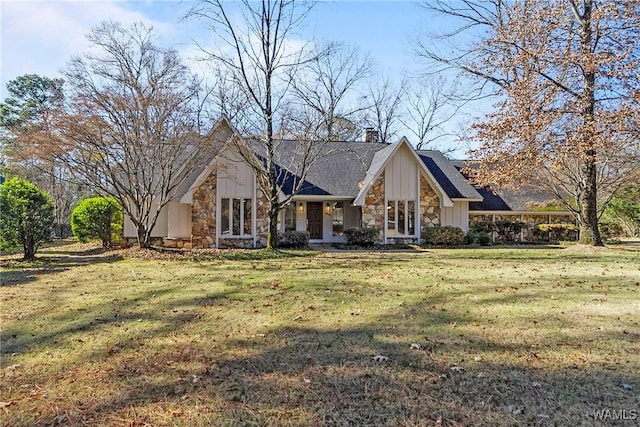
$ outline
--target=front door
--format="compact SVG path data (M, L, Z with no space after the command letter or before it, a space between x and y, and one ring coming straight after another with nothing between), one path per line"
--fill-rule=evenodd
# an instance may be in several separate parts
M310 239L323 239L323 211L321 202L307 202L307 230L310 234Z

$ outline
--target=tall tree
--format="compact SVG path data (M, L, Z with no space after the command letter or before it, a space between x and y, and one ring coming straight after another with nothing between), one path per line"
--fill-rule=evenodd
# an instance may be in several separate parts
M441 36L439 40L466 37L445 51L424 41L417 49L423 57L445 69L453 68L475 79L486 89L488 83L498 96L494 112L475 125L475 137L482 145L471 154L480 161L476 176L480 183L516 183L536 178L554 192L576 216L580 224L581 241L603 245L598 227L599 217L617 187L638 176L640 146L637 129L640 112L639 91L640 48L637 42L640 32L640 3L631 1L568 0L554 1L536 0L509 2L494 0L485 2L466 0L460 2L428 1L426 7L460 23L455 29Z
M404 100L405 90L407 82L403 80L397 85L387 77L381 76L370 81L363 97L362 96L363 105L361 122L368 128L372 128L378 132L379 142L386 143L390 143L397 134L402 112L402 104Z
M300 77L292 76L294 97L300 108L308 112L304 116L309 124L309 131L314 132L321 138L325 138L329 140L348 140L353 138L353 132L350 126L344 126L353 120L361 108L356 104L358 87L365 79L371 75L372 62L368 55L363 54L356 49L343 43L330 43L320 47L320 53L301 70Z
M21 176L31 181L51 195L55 205L56 225L68 224L71 206L77 201L79 189L71 181L69 171L55 159L55 153L58 147L57 134L54 123L54 117L63 108L64 94L63 90L64 80L57 78L50 78L33 74L26 74L6 83L9 96L0 106L1 149L9 174Z
M208 153L215 148L210 141L200 136L197 101L199 88L197 79L191 75L174 50L160 48L154 44L152 29L139 22L127 28L115 22L105 22L92 30L88 37L94 48L92 53L74 57L68 64L65 73L70 91L68 112L60 121L64 142L60 157L74 172L96 192L114 196L136 228L139 245L145 248L151 246L151 234L162 208L174 198L177 190L194 168L202 165L209 157Z
M436 148L439 139L454 136L452 129L447 128L463 103L453 101L451 92L455 90L455 83L449 85L441 75L435 78L424 78L416 80L407 85L405 89L403 108L399 120L404 126L416 139L416 149ZM456 148L452 147L437 147L442 151L450 151Z
M295 33L307 15L310 6L296 0L265 0L259 1L243 0L233 3L228 3L221 0L201 0L194 4L186 17L201 20L216 35L218 43L213 50L200 46L215 68L224 68L233 78L233 82L242 88L250 102L250 107L245 109L247 127L239 130L246 135L256 135L251 141L257 145L251 149L259 155L258 161L242 147L237 147L256 172L259 184L269 199L267 248L277 247L277 220L279 211L290 202L291 196L280 199L280 184L284 174L292 174L294 178L293 194L299 190L310 167L323 152L323 141L306 140L298 142L294 155L290 159L278 158L281 141L276 138L277 134L287 134L286 129L278 128L278 124L286 124L288 120L286 106L292 83L290 79L298 77L300 68L317 57L309 45L297 46L294 39ZM236 12L240 12L242 20L234 19Z

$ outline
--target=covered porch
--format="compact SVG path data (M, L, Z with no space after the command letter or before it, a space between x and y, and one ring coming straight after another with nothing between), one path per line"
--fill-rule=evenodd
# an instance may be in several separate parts
M294 198L280 213L278 229L282 232L293 231L307 231L310 235L310 243L340 243L345 242L344 233L345 228L361 227L362 212L361 207L352 205L353 198L322 196L315 197L311 196L299 196Z

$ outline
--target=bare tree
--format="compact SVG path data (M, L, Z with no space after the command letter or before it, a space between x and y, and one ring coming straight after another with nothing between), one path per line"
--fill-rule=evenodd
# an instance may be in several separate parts
M383 143L388 143L397 135L404 98L406 84L406 80L402 80L399 85L394 84L388 77L381 77L371 81L362 99L364 106L362 110L362 117L361 121L366 127L375 129L378 133L379 141Z
M280 200L280 185L285 176L293 177L293 195L302 187L307 172L316 159L324 153L323 142L307 139L298 142L289 156L279 157L281 141L275 137L288 133L282 127L288 123L287 112L285 108L292 84L291 79L297 77L301 67L318 57L318 53L311 50L309 45L296 46L293 39L295 31L307 16L310 6L291 0L240 1L231 6L221 0L203 0L194 4L186 17L202 20L217 37L215 48L200 47L216 68L222 68L228 71L234 84L242 89L249 101L249 106L244 110L246 129L239 129L246 135L256 135L249 143L257 145L248 150L242 145L237 149L254 169L258 177L258 183L269 199L267 249L277 246L277 219L279 211L291 201L291 194ZM234 12L239 11L243 17L241 22L234 21L229 13L232 6Z
M640 166L637 127L640 112L639 91L640 55L637 42L640 32L640 3L590 0L567 0L552 2L543 0L507 2L501 0L481 1L464 0L458 2L430 1L425 4L431 10L458 21L458 26L438 39L452 40L462 34L466 37L445 51L425 42L419 46L419 53L432 64L444 69L452 68L477 80L480 91L501 95L495 103L495 111L474 126L476 138L482 146L471 154L481 161L475 175L478 182L505 184L535 179L553 191L566 207L574 212L580 224L581 241L603 245L598 226L599 216L615 191L621 184L637 178Z
M59 156L72 171L96 192L115 196L137 230L137 238L141 247L150 247L151 234L162 208L175 197L176 190L190 173L207 158L207 151L214 148L199 135L197 107L198 91L197 79L189 73L174 50L158 48L153 42L153 30L140 23L124 29L119 23L105 22L91 31L88 37L94 48L91 53L72 58L65 71L70 92L68 111L60 120L63 142Z
M456 84L448 84L442 76L428 78L423 78L408 84L405 89L403 111L398 120L415 136L417 141L416 146L418 150L430 148L435 148L437 141L443 138L455 136L450 124L463 104L458 101L454 103L451 92L455 91ZM457 147L436 147L442 151L452 151Z
M349 140L353 135L353 126L348 126L360 109L357 103L357 93L358 85L371 74L372 63L368 55L364 55L358 50L343 43L331 43L320 47L319 54L300 71L300 76L291 76L295 98L301 109L307 110L303 116L305 121L310 124L309 132L315 132L319 139L338 140Z

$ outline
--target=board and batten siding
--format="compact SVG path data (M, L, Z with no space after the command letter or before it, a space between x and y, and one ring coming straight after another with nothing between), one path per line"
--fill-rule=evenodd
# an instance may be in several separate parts
M393 156L385 167L385 196L387 200L416 200L417 196L418 176L417 170L418 166L413 155L406 146L402 146Z
M441 209L441 224L444 226L448 225L458 227L466 231L469 229L469 224L468 201L464 201L454 200L454 207L445 207Z
M158 217L155 225L151 233L151 237L166 237L168 229L168 207L165 205L161 210ZM132 237L137 237L137 232L130 218L126 215L124 215L123 228L123 234L125 238ZM152 204L152 209L156 209L157 204Z
M167 237L172 238L190 238L192 230L192 214L191 205L177 202L171 202L167 205L168 215L168 219Z
M251 166L245 162L240 155L233 150L227 149L218 161L218 172L217 183L218 201L222 198L250 198L254 201L255 191L255 173Z

